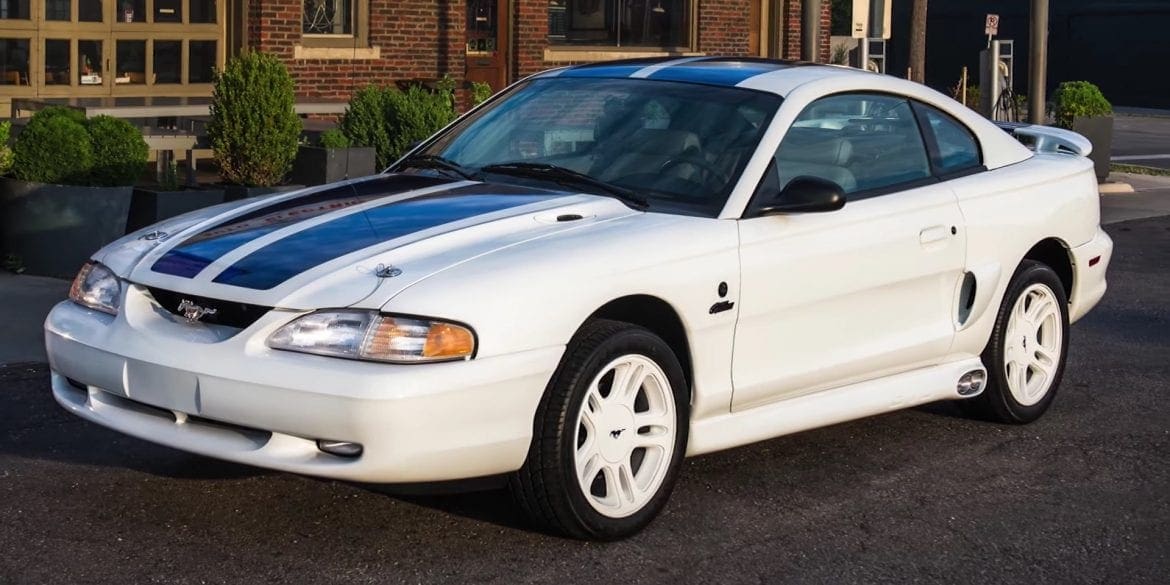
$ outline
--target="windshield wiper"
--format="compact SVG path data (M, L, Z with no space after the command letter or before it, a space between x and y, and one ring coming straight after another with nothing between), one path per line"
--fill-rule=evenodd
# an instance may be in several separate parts
M637 210L645 210L649 205L646 200L632 191L567 168L547 163L523 162L508 162L488 165L480 168L480 172L503 174L543 179L563 185L583 185L591 187L617 199Z
M455 162L438 155L428 154L416 154L407 157L398 164L398 168L411 168L444 170L452 172L468 180L476 180L475 174L471 171Z

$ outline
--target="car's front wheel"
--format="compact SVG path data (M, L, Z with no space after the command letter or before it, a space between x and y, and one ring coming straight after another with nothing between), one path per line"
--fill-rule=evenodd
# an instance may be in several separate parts
M997 422L1020 424L1035 421L1046 411L1054 398L1062 376L1067 353L1069 320L1067 298L1059 278L1051 268L1039 262L1025 260L1016 271L1004 297L991 338L982 358L989 371L988 386L981 395L961 403L973 415Z
M512 493L530 518L545 529L579 538L609 540L630 536L648 525L664 506L674 484L685 451L689 416L689 396L679 361L669 346L659 337L639 326L599 319L584 326L571 343L544 396L536 417L533 442L525 465L511 480Z

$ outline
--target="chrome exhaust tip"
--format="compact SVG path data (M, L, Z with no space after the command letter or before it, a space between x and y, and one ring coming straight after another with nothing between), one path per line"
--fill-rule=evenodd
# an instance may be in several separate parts
M981 369L967 372L960 377L957 384L957 393L963 397L968 397L976 395L982 391L985 385L986 379L986 371Z

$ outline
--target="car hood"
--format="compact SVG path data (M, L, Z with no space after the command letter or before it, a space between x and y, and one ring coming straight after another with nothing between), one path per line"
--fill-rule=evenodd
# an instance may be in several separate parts
M93 257L135 284L191 295L263 306L305 310L329 307L374 306L434 273L497 250L596 223L640 213L611 198L416 175L379 175L369 178L217 206L182 216L134 233L102 249Z

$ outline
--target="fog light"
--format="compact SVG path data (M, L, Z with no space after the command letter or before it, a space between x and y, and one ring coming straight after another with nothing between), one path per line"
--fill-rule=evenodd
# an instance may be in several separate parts
M981 370L973 370L960 377L957 386L957 393L961 396L971 396L979 393L984 386L986 375L985 371Z
M349 442L324 440L317 440L317 445L320 450L327 453L338 456L352 458L360 456L363 452L363 448L361 444Z

